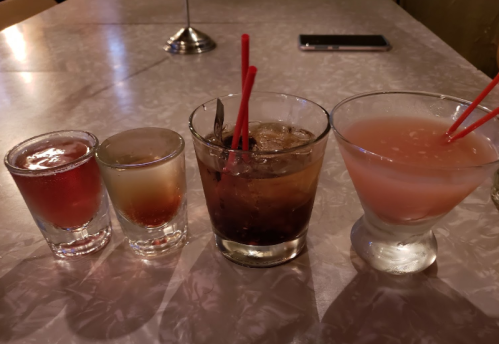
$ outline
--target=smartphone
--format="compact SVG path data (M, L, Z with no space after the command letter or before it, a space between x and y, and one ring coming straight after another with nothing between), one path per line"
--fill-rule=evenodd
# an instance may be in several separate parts
M387 51L391 49L391 46L387 39L382 35L299 35L299 49L305 51Z

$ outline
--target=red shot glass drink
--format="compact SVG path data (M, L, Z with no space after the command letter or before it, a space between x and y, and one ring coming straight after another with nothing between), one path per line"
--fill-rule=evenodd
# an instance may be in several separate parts
M92 134L86 132L66 130L44 134L27 140L17 145L9 151L5 157L4 162L17 185L35 221L55 255L62 258L83 255L97 251L108 243L111 235L111 227L108 209L107 193L102 183L94 155L99 140Z

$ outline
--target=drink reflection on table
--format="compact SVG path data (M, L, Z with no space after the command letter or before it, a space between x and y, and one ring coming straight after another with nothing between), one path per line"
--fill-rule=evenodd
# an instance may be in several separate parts
M59 267L59 273L61 288L67 295L66 321L72 332L80 337L91 340L108 340L120 338L126 342L125 336L138 330L152 319L161 305L165 291L175 270L182 250L177 250L164 256L150 260L140 259L127 247L127 243L123 242L110 253L101 264L97 265L95 261L83 260L67 262Z
M309 258L306 250L294 260L286 264L268 269L253 269L236 265L220 255L213 239L201 254L185 280L170 301L163 314L160 326L159 339L161 343L191 343L195 344L206 343L290 343L297 339L301 343L319 320L315 303L315 297Z
M423 272L412 275L395 276L380 272L369 267L351 250L351 258L358 271L357 275L332 303L321 321L321 330L319 343L370 343L374 344L401 343L470 343L497 344L499 337L498 320L488 316L455 290L436 277L437 267L436 263Z
M9 342L32 336L35 332L49 325L64 308L66 303L66 295L58 283L58 274L55 268L56 260L44 241L39 248L32 253L30 257L25 259L0 278L0 342Z
M70 260L55 259L46 244L42 246L0 278L0 342L24 341L54 343L75 343L93 341L128 342L130 334L134 333L134 339L141 335L136 332L143 328L147 340L156 335L157 329L147 325L156 314L161 305L166 289L175 270L182 250L178 250L167 255L150 261L139 259L129 250L126 243L121 243L110 252L111 247L82 259ZM69 331L62 331L61 327L69 327Z

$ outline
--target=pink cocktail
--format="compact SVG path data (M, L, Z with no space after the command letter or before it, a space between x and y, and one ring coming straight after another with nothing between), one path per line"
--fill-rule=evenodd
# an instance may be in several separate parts
M331 121L341 153L364 210L366 214L353 226L351 236L352 244L357 253L377 269L399 274L420 271L431 265L436 258L437 244L431 228L438 220L458 204L488 177L497 166L499 138L499 124L497 120L493 120L466 137L451 144L446 144L443 135L452 122L465 110L469 103L461 99L433 94L409 92L379 92L356 96L345 100L336 106L331 115ZM486 113L487 109L477 108L463 125L471 123Z

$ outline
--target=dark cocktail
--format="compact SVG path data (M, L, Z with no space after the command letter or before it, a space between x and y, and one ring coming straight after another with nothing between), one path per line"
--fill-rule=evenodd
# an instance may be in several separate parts
M236 95L221 98L225 108L225 122L222 138L216 138L209 126L213 127L215 101L206 102L191 115L190 127L194 138L194 144L209 213L218 246L226 257L238 263L249 266L270 266L282 263L295 257L303 248L313 205L329 129L326 112L318 105L298 97L278 94L256 92L252 94L249 106L250 116L249 135L250 151L234 150L227 148L233 134L236 111L240 98Z
M275 158L271 156L265 158L252 156L245 170L235 175L228 171L218 171L199 160L198 161L208 207L215 232L225 239L249 245L274 245L297 239L306 231L313 207L319 172L322 164L322 158L309 164L310 155L302 154ZM253 152L269 150L269 144L272 148L282 150L292 148L314 140L312 133L277 123L251 123L250 132Z

